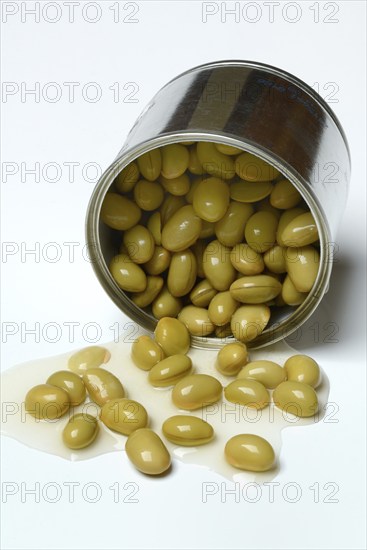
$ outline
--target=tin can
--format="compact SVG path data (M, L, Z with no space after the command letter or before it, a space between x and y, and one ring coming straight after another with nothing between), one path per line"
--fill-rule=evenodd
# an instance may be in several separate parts
M169 82L156 94L137 119L116 159L102 175L95 188L88 207L86 222L86 237L94 270L102 286L120 309L145 329L153 331L157 321L150 313L137 307L117 285L110 274L108 266L115 253L109 229L100 220L101 205L106 194L118 174L125 166L145 152L164 145L185 141L213 141L238 147L256 155L272 165L293 183L308 204L318 227L320 243L320 268L313 288L304 302L296 308L289 307L277 308L282 311L272 316L268 326L248 347L256 348L270 344L286 337L299 328L314 312L328 288L332 267L337 228L346 203L350 174L350 155L346 137L339 121L326 102L309 86L291 74L272 66L250 61L221 61L198 66L183 73ZM192 346L206 348L218 348L226 342L217 338L192 337Z

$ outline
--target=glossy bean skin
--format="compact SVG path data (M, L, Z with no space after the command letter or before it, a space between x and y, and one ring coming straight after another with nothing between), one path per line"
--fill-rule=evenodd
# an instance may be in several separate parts
M208 335L213 332L215 327L208 314L208 310L205 308L199 307L192 305L188 305L183 308L178 315L178 319L183 323L184 323L188 330L191 335L203 337Z
M211 376L203 374L194 374L185 377L175 385L172 391L172 400L175 406L181 409L188 410L195 410L216 402L221 398L222 392L222 386L218 380Z
M102 364L107 363L110 359L111 355L109 351L105 348L101 346L88 346L72 354L68 361L68 368L73 372L80 375L84 374L87 369L92 368L98 367Z
M130 297L134 304L141 308L145 308L153 302L160 292L163 287L164 281L163 277L153 276L147 276L147 284L145 290L139 293L135 293Z
M286 249L278 245L274 245L274 246L265 252L263 258L266 268L270 271L274 273L279 274L285 273L287 269L286 264L286 257L285 259Z
M153 431L147 428L143 428L137 430L130 434L126 442L125 449L127 455L129 459L138 470L143 473L149 475L159 475L164 473L170 468L171 462L171 457L166 447L158 435Z
M218 371L222 374L226 376L233 376L237 375L240 371L248 362L248 353L246 345L242 343L238 342L234 342L225 345L218 353L216 363L216 367Z
M213 298L217 293L216 289L214 289L208 280L204 279L197 284L192 290L190 294L190 299L192 303L196 306L201 307L207 307Z
M241 181L235 181L230 184L230 195L231 199L237 201L241 203L255 203L269 196L272 191L273 187L270 182L253 182L245 181L239 180Z
M309 293L298 292L288 274L283 281L281 296L285 304L292 306L297 306L303 303Z
M181 354L185 355L188 351L190 346L190 335L185 325L177 319L166 317L159 320L154 333L156 342L160 345L167 357L172 355Z
M257 275L263 272L265 266L264 261L262 255L258 252L254 250L247 244L243 243L239 243L233 247L230 253L230 260L233 266L236 270L244 275Z
M215 146L218 151L226 155L235 155L235 156L242 153L243 151L237 147L225 144L217 143L215 143Z
M133 262L130 257L125 254L119 254L113 258L110 264L110 271L113 278L119 287L125 291L134 292L141 292L145 290L147 283L146 275L142 268Z
M251 182L269 182L275 179L279 174L278 170L260 158L250 153L244 152L236 158L235 166L236 174L243 180Z
M264 385L255 380L239 378L235 380L224 388L224 394L226 399L231 402L260 410L268 406L270 401L270 396Z
M149 181L153 181L157 179L160 174L162 161L161 157L161 153L158 148L150 151L138 157L137 162L140 171L142 175L145 179Z
M287 272L295 287L298 292L309 292L312 288L316 280L319 269L320 259L318 251L310 245L305 247L293 248L288 247L287 249L286 258Z
M90 397L95 403L102 407L106 403L111 400L125 397L125 391L119 379L110 372L102 368L97 368L93 369L89 369L83 376L83 381Z
M264 360L250 361L238 374L237 378L240 379L244 378L247 379L251 379L259 382L269 389L274 389L281 383L286 380L287 374L286 370L276 363L272 361Z
M204 256L207 245L207 243L206 242L202 240L198 240L194 245L192 245L191 249L195 256L197 264L197 276L203 278L205 278L204 268L203 264L204 260Z
M139 403L133 400L123 398L110 400L102 406L100 416L100 420L110 429L124 435L129 435L137 429L146 427L148 422L148 415L145 408Z
M274 465L275 461L275 454L273 449L269 442L263 438L259 436L251 434L240 434L231 438L227 443L225 447L225 457L228 463L238 469L259 472L269 471Z
M145 263L143 267L147 274L155 276L159 275L168 269L170 263L171 257L171 253L162 246L155 246L153 254L150 260L146 263Z
M108 192L105 197L101 209L101 218L104 223L111 228L124 231L129 229L137 224L141 217L141 209L132 201L116 193Z
M227 247L223 246L217 239L209 243L205 249L203 256L203 268L205 276L216 290L221 291L227 290L234 280L236 276L236 272L230 260L230 254L231 250Z
M63 443L70 449L77 450L85 448L92 444L96 438L99 432L98 419L91 415L84 413L80 413L73 415L64 428L62 434Z
M189 293L192 289L196 281L197 273L196 259L194 254L189 248L180 252L175 252L172 256L168 272L167 285L169 292L176 297L181 297Z
M180 298L174 297L169 291L165 285L159 294L152 304L152 312L155 318L159 320L165 317L176 317L182 308L182 304Z
M170 442L180 446L200 446L209 443L214 438L214 431L211 425L207 422L194 416L184 415L176 415L167 419L162 426L162 431L164 435Z
M162 246L166 249L172 252L179 252L186 249L196 242L199 237L202 227L201 219L197 215L191 205L185 205L174 213L163 227L162 234Z
M182 378L188 375L192 369L192 360L187 356L178 354L167 357L155 365L153 367L149 372L148 378L150 383L154 386L159 387L166 387L174 385Z
M310 211L295 218L288 223L282 232L281 237L286 246L293 247L306 246L315 243L319 238L317 226L313 216Z
M229 323L233 314L237 308L239 304L232 296L229 291L224 291L216 294L209 304L208 313L210 319L214 325L219 326L225 325Z
M137 225L124 233L123 238L123 242L128 252L129 256L134 263L141 264L148 262L152 258L154 251L154 247L155 245L153 236L147 228L141 225Z
M204 170L202 165L197 155L197 149L196 144L193 144L189 149L189 160L188 169L191 174L196 175L200 175L204 174Z
M80 377L76 373L65 370L61 370L63 371L58 371L49 376L46 382L48 384L59 387L67 392L69 396L71 406L76 406L80 404L85 401L86 395L86 389L84 384Z
M279 219L278 228L277 227L276 238L277 244L284 247L285 245L282 239L282 234L287 225L295 218L302 214L306 213L305 209L300 207L296 207L296 208L285 210Z
M223 217L216 222L215 227L215 233L218 240L225 246L232 247L239 243L243 240L244 231L247 221L254 212L253 206L249 204L231 201Z
M167 145L161 148L162 162L161 174L164 178L171 179L177 178L181 176L185 172L188 167L189 161L189 153L188 149L184 146L176 143Z
M202 219L209 222L218 222L225 214L229 205L229 189L227 184L219 178L211 177L201 181L194 192L193 199L193 207L196 214Z
M318 400L317 395L312 386L296 381L285 381L276 387L273 393L273 401L276 406L284 411L288 414L293 414L300 417L310 417L315 415L318 410Z
M162 176L158 179L164 189L171 194L176 196L180 196L185 195L189 192L190 186L190 180L187 174L183 174L178 177L172 179L168 179Z
M155 365L164 359L165 355L163 350L160 345L150 337L146 335L142 335L133 342L131 349L131 357L133 361L136 366L143 370L148 371Z
M252 215L245 226L245 236L247 244L256 251L262 253L272 248L276 240L276 234L278 223L276 216L269 212L261 211Z
M286 179L282 179L275 184L270 197L270 201L271 205L279 209L283 209L284 210L296 207L302 200L302 197L298 191L290 181Z
M162 226L164 227L168 221L178 210L186 205L185 197L180 196L168 195L164 200L161 206L160 211Z
M44 420L51 421L61 417L70 409L70 401L69 394L62 388L48 384L40 384L30 389L26 395L25 400L25 408L26 412L32 415L38 420Z
M232 158L218 151L214 143L210 142L197 142L197 155L200 162L206 172L212 176L227 180L232 178L235 174L234 162Z
M117 190L121 193L127 193L132 190L136 182L138 181L140 173L136 162L132 162L128 165L120 172L115 181L115 186Z
M287 373L287 377L289 381L294 381L303 383L311 386L315 388L319 384L321 375L319 366L315 360L308 356L299 354L292 356L286 360L284 367Z
M263 332L270 318L270 308L265 305L246 305L238 308L233 315L231 321L231 326L232 332L236 339L242 342L250 342Z
M276 297L281 291L283 285L273 277L266 275L257 275L255 276L245 276L240 278L233 282L230 288L230 293L233 298L239 302L250 304L261 304L269 301Z
M150 212L160 207L163 202L164 198L164 191L161 185L155 181L139 180L135 185L133 190L134 194L134 198L136 203L142 210Z
M155 244L158 246L162 245L161 244L161 236L162 226L161 213L159 212L154 212L149 218L147 224L147 228L153 236Z

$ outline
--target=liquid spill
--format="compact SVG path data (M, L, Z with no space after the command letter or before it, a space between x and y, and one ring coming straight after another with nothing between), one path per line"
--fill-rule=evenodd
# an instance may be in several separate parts
M327 404L329 392L329 381L322 370L322 381L317 390L319 402L319 413L313 418L299 418L278 409L271 404L265 409L258 411L228 402L224 397L221 402L193 412L180 411L171 403L171 388L158 389L151 386L148 381L146 372L139 369L134 365L130 357L131 344L122 341L103 344L111 352L111 359L107 364L102 366L117 376L123 384L126 391L126 396L142 403L148 411L150 421L149 426L162 437L173 457L185 463L203 466L231 480L243 483L254 481L263 482L273 480L281 464L281 431L287 427L301 427L314 424L322 419ZM64 427L73 413L83 412L98 415L99 407L88 400L71 411L59 420L53 421L39 421L25 412L24 403L25 395L32 386L44 383L53 372L67 369L68 360L73 351L62 355L32 361L15 366L5 371L1 377L2 388L1 433L14 439L32 448L73 461L89 459L107 453L124 450L126 437L113 432L100 423L100 432L95 441L90 447L77 451L72 451L63 445L61 435ZM224 456L224 446L230 437L242 433L258 434L270 442L278 458L277 464L272 470L263 473L243 472L235 469L226 462ZM192 414L209 422L214 428L215 438L211 443L198 447L180 447L165 440L161 430L162 423L169 417L177 414ZM193 372L214 375L224 386L234 379L221 375L215 368L216 350L191 349L189 353L194 365ZM271 360L283 365L286 359L297 352L283 341L263 349L250 351L252 361L262 359Z

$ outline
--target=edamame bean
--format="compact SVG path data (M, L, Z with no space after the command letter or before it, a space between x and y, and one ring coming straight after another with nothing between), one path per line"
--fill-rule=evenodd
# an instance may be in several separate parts
M207 247L207 243L206 242L202 240L198 240L194 245L192 245L191 249L195 256L197 264L197 276L201 278L205 278L205 276L203 264L203 259L206 247Z
M263 332L270 318L270 309L267 305L248 305L238 308L233 315L231 321L231 327L234 337L238 340L244 342L249 342L253 340Z
M222 180L216 177L211 177L201 181L194 192L193 199L193 207L195 212L200 218L209 222L218 222L225 214L229 204L229 189L227 184Z
M210 319L214 325L221 326L225 325L229 323L233 314L239 305L237 301L234 299L229 291L223 291L225 292L220 292L214 296L210 303L208 310L208 314Z
M240 274L247 275L258 275L263 271L265 266L263 258L261 254L254 250L247 244L243 243L240 243L234 246L230 254L230 260L233 266Z
M113 399L104 404L101 410L100 419L109 429L124 435L129 435L135 430L146 427L148 423L148 415L146 409L139 403L133 400L122 398L117 399Z
M210 142L197 142L197 155L201 164L206 172L212 176L227 180L232 178L235 174L234 162L232 158L218 151L214 143Z
M297 306L303 303L309 293L298 292L288 274L283 281L281 296L285 304L292 306Z
M278 274L285 273L287 269L286 266L285 256L286 250L285 248L278 245L274 245L274 246L265 252L263 258L265 265L269 271Z
M192 303L196 306L201 307L207 307L212 299L217 293L216 288L215 290L207 279L204 279L198 283L193 289L190 294L190 299Z
M217 240L213 240L206 246L203 256L203 268L205 276L216 290L221 291L227 290L236 277L236 272L230 260L230 248L224 246Z
M259 410L268 406L270 401L270 396L264 385L255 380L247 379L236 379L224 388L224 395L227 400L233 403L242 405Z
M190 335L185 325L177 319L166 317L159 320L154 333L156 342L161 346L166 356L169 356L179 354L186 354L190 346Z
M311 246L305 246L307 247L292 248L288 247L286 254L286 263L288 274L298 292L309 292L312 288L315 282L319 270L320 258L319 254L316 249Z
M318 410L318 399L315 390L309 385L296 381L285 381L276 387L273 393L273 400L275 405L286 412L287 414L290 413L300 417L310 417L315 415Z
M140 264L148 262L153 257L155 243L152 235L147 228L141 225L137 225L126 231L123 236L123 242L128 252L129 256L134 263Z
M198 446L206 444L212 440L214 436L214 431L211 425L207 422L194 416L184 415L177 415L169 418L162 424L162 431L165 437L171 442L180 446Z
M167 285L168 289L173 296L180 297L184 296L190 292L195 283L197 274L196 261L195 255L191 252L190 248L181 252L175 252L172 256L167 279Z
M150 275L158 275L164 272L168 268L170 264L171 256L170 252L161 246L155 246L153 254L150 260L143 266L146 272Z
M204 170L201 164L197 155L197 151L196 144L193 144L189 149L189 159L188 170L194 175L200 175L204 174Z
M236 158L235 167L236 174L243 180L251 182L269 182L274 179L279 175L279 171L265 161L250 153L244 152Z
M240 434L231 438L227 443L225 447L225 457L228 463L238 469L259 472L268 471L274 466L275 458L275 454L273 448L267 440L259 436L251 434Z
M172 252L180 252L190 247L199 237L201 231L202 225L201 219L195 212L191 205L185 205L174 213L163 227L162 234L162 243L163 247Z
M305 209L299 207L284 211L284 212L279 219L279 221L276 235L276 239L277 243L281 246L286 246L281 237L283 232L285 228L293 219L302 214L306 212Z
M159 387L166 387L174 385L180 379L189 374L192 368L192 362L190 358L185 355L178 354L167 357L155 365L153 367L149 372L148 378L150 383L154 386Z
M313 216L310 211L298 216L289 222L281 234L281 239L286 246L293 247L304 246L309 245L315 242L319 239L318 230Z
M107 363L110 359L111 355L109 351L105 348L100 346L88 346L76 352L69 358L68 363L68 368L75 373L79 375L84 374L87 369L92 368L98 367L102 364Z
M277 296L281 291L283 285L273 277L266 275L257 275L255 276L245 276L240 278L233 282L230 288L230 293L233 299L246 304L261 304L271 300Z
M271 205L269 199L270 195L260 201L256 203L256 210L259 211L265 211L273 213L277 218L279 220L283 211L279 210Z
M112 276L119 287L125 291L134 292L141 292L145 290L147 283L146 273L125 254L119 254L113 258L110 264L110 271Z
M161 162L162 164L160 148L156 148L141 155L137 160L138 166L141 173L145 179L149 181L153 181L157 179L160 174L161 170Z
M127 455L129 459L138 470L143 473L149 475L159 475L165 472L170 468L171 462L170 455L166 447L158 435L153 431L146 428L135 430L129 437L126 442L125 449Z
M284 209L282 210L293 208L299 204L302 200L302 196L290 181L286 179L282 179L275 184L270 197L270 202L273 207L280 209Z
M226 345L218 352L216 363L216 367L218 371L222 374L226 376L233 376L237 375L241 368L245 366L248 362L248 353L246 345L242 343L238 342L234 342Z
M320 378L320 370L319 366L315 360L310 357L306 355L295 355L287 359L285 363L284 367L287 373L287 377L289 381L301 382L310 386L315 387L319 384Z
M251 204L242 203L234 201L231 201L224 215L215 225L215 233L218 240L225 246L232 247L243 240L245 226L248 220L254 211Z
M54 372L54 373L47 378L46 384L56 386L64 390L68 393L71 406L76 406L80 404L85 401L86 395L86 389L84 384L80 377L76 373L65 370Z
M137 306L141 308L145 308L153 302L160 292L162 288L165 280L161 277L155 276L147 276L147 284L145 290L139 293L134 293L131 297L132 302Z
M129 229L137 224L141 217L141 210L135 203L125 197L116 193L108 192L105 197L101 209L101 218L104 223L111 228L124 231Z
M251 379L259 382L269 389L273 389L286 380L286 370L276 363L272 361L264 360L256 360L248 363L238 374L237 379Z
M79 413L72 416L64 428L62 434L63 443L70 449L77 450L85 448L92 444L96 438L99 432L98 419L91 415L84 413Z
M181 196L168 195L165 199L160 209L161 218L162 222L162 226L164 227L170 218L181 208L186 205L185 198Z
M94 368L92 369L88 369L83 376L83 381L86 387L90 397L95 403L102 407L106 403L112 400L125 397L125 391L119 379L110 372L102 368Z
M194 374L185 377L175 385L172 391L172 400L175 406L181 409L188 410L195 410L216 402L219 400L222 394L222 386L216 378L205 374Z
M134 194L134 198L136 203L142 210L147 211L152 211L158 208L162 203L164 199L164 191L161 185L155 181L139 180L135 185L133 190Z
M254 203L268 196L271 192L273 187L270 182L246 182L242 180L240 181L235 181L230 184L230 195L231 199L243 203Z
M165 285L162 290L152 304L152 312L155 318L159 320L165 317L177 317L178 314L182 307L181 300L170 293Z
M173 195L178 196L186 195L189 191L190 187L190 180L188 174L183 174L177 178L169 179L165 178L162 176L158 179L165 190Z
M48 384L40 384L30 389L26 395L25 400L25 410L38 420L54 420L64 415L70 409L70 401L69 394L62 388Z
M161 172L162 176L168 179L172 179L180 177L185 172L188 167L189 161L189 154L188 149L184 146L176 143L167 145L161 148L162 160L162 165Z
M155 365L164 359L165 355L163 350L160 345L150 337L146 335L142 335L135 340L132 345L131 350L131 357L133 361L136 366L143 370L148 371Z
M218 151L226 155L237 155L243 152L242 150L236 147L230 145L218 143L215 143L215 147L216 147Z
M185 197L187 203L192 204L193 202L193 200L194 194L198 186L207 176L202 176L204 177L198 177L193 179L191 182L190 190L188 192Z
M246 223L245 232L245 236L247 244L258 252L264 253L271 248L275 244L276 238L276 234L278 223L276 216L269 212L261 211L252 215Z
M210 334L214 331L214 325L210 319L208 314L208 310L204 308L199 307L192 305L188 305L183 308L178 315L178 319L185 324L190 334L194 336L198 336L202 337L206 336Z
M161 232L162 228L161 213L159 212L154 212L149 218L147 224L147 228L151 233L153 236L156 245L159 246L161 245Z
M126 166L118 175L115 181L115 186L117 190L121 193L127 193L132 190L135 184L138 180L140 175L138 167L136 162L132 162Z

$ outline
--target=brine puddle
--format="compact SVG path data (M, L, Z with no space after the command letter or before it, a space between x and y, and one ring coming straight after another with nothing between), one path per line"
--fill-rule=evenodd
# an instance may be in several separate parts
M117 376L122 382L126 391L126 396L142 403L148 412L150 420L149 426L160 435L174 458L183 462L205 467L231 480L245 483L255 480L259 482L269 481L275 477L282 461L281 450L281 431L287 427L296 427L302 429L321 420L326 410L329 392L329 381L322 370L322 383L317 389L319 404L319 412L315 417L302 419L280 410L271 405L259 411L230 403L223 397L222 401L195 412L179 411L171 402L171 388L158 389L151 386L148 381L146 372L139 369L133 364L130 355L131 344L124 342L101 344L111 352L111 359L107 364L102 366ZM15 439L28 446L72 461L85 460L107 453L124 450L126 437L113 432L100 423L100 432L94 443L88 448L78 451L72 451L63 445L61 435L65 425L72 414L82 412L98 415L99 409L97 405L87 401L56 421L38 421L30 415L25 413L24 402L25 395L32 386L44 383L53 372L67 369L68 360L74 351L61 355L32 361L15 366L5 371L1 377L2 388L1 433ZM264 473L242 472L227 464L224 458L224 447L228 439L240 433L248 433L260 435L269 441L273 447L279 462L272 470ZM161 431L162 423L169 417L178 414L192 414L207 421L214 427L215 439L207 445L196 447L179 447L165 440ZM215 368L216 351L208 350L190 349L189 355L192 359L195 373L204 373L216 376L224 386L234 379L222 376ZM268 359L283 365L286 359L297 352L283 341L263 349L250 351L251 360Z

